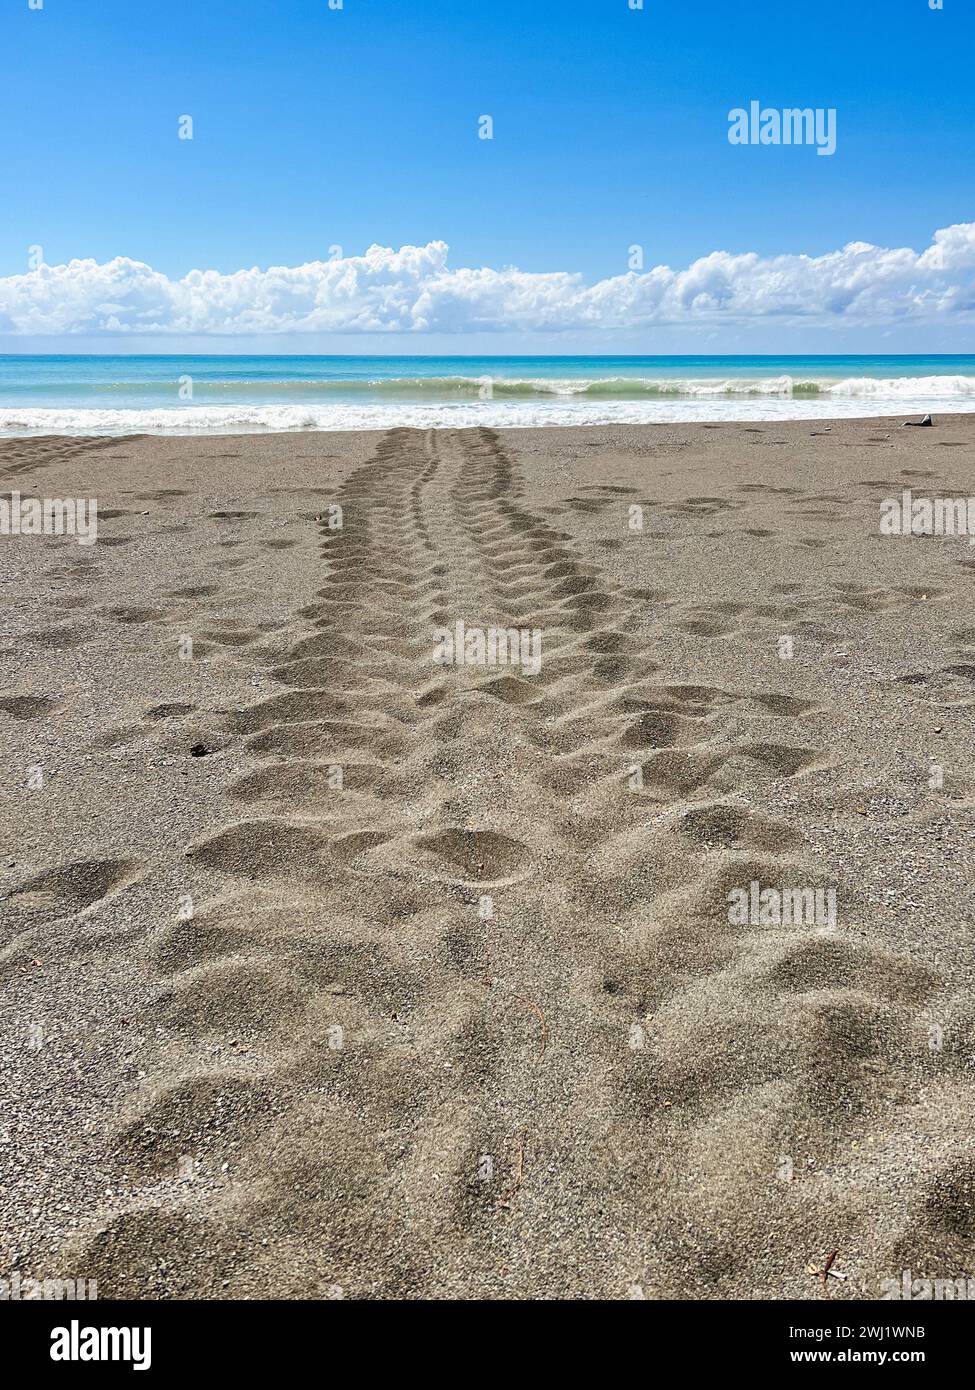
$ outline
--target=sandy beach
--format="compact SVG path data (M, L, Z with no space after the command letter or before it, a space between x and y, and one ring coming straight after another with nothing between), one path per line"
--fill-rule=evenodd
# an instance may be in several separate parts
M975 415L910 430L901 418L544 429L0 440L0 493L98 499L97 543L66 536L0 536L2 622L0 864L0 1266L24 1277L96 1279L100 1299L823 1299L880 1299L887 1279L975 1276L975 854L975 553L966 536L881 535L883 499L975 495ZM539 634L539 668L434 659L456 627ZM812 922L733 920L729 895L752 888L805 893L836 911Z

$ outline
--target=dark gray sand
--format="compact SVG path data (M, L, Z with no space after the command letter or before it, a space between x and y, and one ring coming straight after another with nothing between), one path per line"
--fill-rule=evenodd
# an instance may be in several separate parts
M878 531L883 497L975 493L975 417L940 418L923 431L885 420L423 433L0 441L0 489L45 497L97 496L99 539L1 537L0 820L0 1276L96 1278L100 1297L822 1299L814 1268L836 1249L834 1299L879 1298L885 1278L975 1275L975 968L973 964L975 552L965 537L887 538ZM464 623L541 630L541 672L434 664L434 627ZM751 884L835 892L836 922L731 922L728 892Z

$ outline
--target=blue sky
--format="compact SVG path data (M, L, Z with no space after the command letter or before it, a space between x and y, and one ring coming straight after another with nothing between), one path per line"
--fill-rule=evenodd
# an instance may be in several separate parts
M30 246L41 244L47 263L128 256L174 278L196 267L225 271L319 260L336 244L355 256L371 245L449 243L451 266L579 272L589 281L623 274L630 244L643 245L646 265L684 266L713 251L824 254L852 240L923 250L936 229L975 219L975 81L975 7L967 0L946 0L940 13L923 0L818 0L812 5L726 0L646 0L641 12L618 0L350 0L337 12L323 0L205 0L188 7L161 0L45 0L42 11L8 0L0 16L3 219L0 223L0 277L23 274ZM756 99L768 106L836 107L839 148L829 159L808 148L736 148L727 143L728 111ZM488 112L495 121L494 140L477 140L477 117ZM177 120L192 114L194 140L177 140Z

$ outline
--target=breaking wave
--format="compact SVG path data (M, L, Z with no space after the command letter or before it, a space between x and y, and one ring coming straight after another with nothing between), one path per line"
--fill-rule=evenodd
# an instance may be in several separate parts
M328 431L486 427L495 428L789 420L897 416L927 412L937 403L954 412L975 412L975 380L961 377L968 389L950 394L943 378L882 381L870 378L831 383L830 389L763 391L741 389L746 383L736 382L734 391L702 390L680 394L667 382L668 389L623 396L610 392L605 381L593 389L514 394L510 396L433 398L415 392L410 399L322 400L298 403L235 403L137 408L74 407L42 408L0 405L0 434L223 434L311 430Z
M846 397L895 399L925 397L935 400L962 400L975 397L975 376L951 375L904 377L797 378L787 375L761 378L735 377L584 377L572 378L477 376L406 376L369 379L316 379L268 380L260 378L215 379L199 378L196 383L197 394L209 397L330 398L421 401L563 399L653 400L758 397L805 399ZM107 393L117 392L173 396L174 381L100 382L95 389ZM62 384L56 389L68 393L73 387Z

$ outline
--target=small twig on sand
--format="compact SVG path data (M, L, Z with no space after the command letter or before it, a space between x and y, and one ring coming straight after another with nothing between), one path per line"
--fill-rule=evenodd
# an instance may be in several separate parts
M522 1184L524 1171L524 1155L526 1135L526 1131L523 1127L515 1136L515 1157L513 1177L512 1183L499 1198L499 1206L511 1210L513 1198Z
M839 1249L835 1249L827 1255L822 1269L811 1263L807 1268L807 1274L819 1278L826 1298L831 1298L828 1283L829 1276L844 1282L847 1278L845 1274L832 1270L832 1265L839 1253Z
M535 1013L539 1020L541 1026L540 1045L538 1055L540 1059L544 1054L546 1049L548 1033L546 1018L540 1006L530 999L512 990L513 996Z
M492 987L496 978L493 971L493 963L491 957L490 950L485 947L485 962L483 976L483 981L488 988Z

